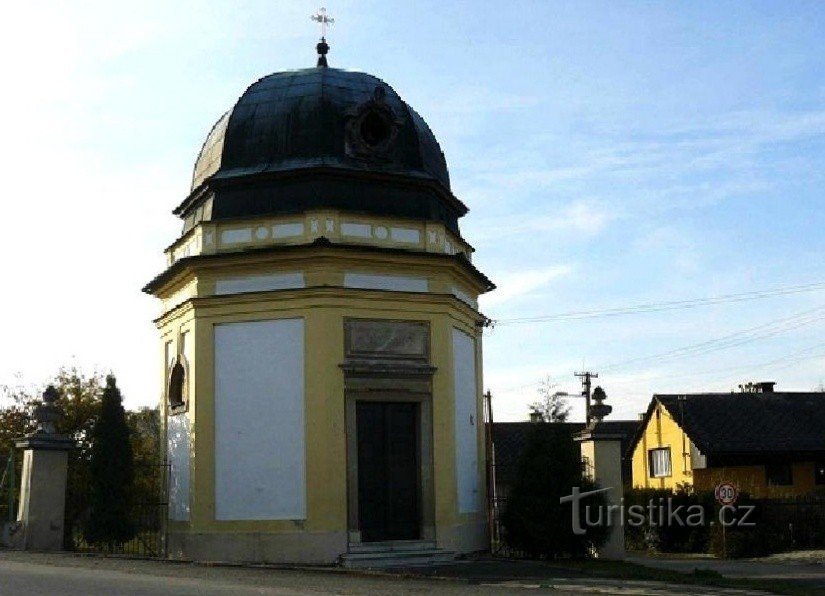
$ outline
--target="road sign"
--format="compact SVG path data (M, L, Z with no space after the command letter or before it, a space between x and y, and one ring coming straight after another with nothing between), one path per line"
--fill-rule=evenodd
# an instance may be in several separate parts
M722 505L731 505L735 503L739 495L739 491L733 483L729 482L722 482L715 487L714 495L717 501Z

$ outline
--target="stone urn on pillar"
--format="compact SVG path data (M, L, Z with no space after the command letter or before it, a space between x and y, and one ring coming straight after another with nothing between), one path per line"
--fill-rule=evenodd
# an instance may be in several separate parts
M57 433L55 425L64 415L55 403L60 393L51 385L43 392L42 402L34 409L34 417L38 428L32 433L15 441L17 447L24 451L19 507L17 520L10 537L11 547L27 550L50 551L63 549L63 538L67 477L68 453L76 444L71 438Z
M574 438L580 445L583 463L587 475L602 488L610 489L605 493L607 504L615 508L610 515L611 520L609 537L605 543L597 549L596 555L600 558L619 560L624 559L626 555L624 533L618 514L618 508L622 506L623 487L622 466L622 434L611 431L609 425L603 422L603 418L611 413L613 407L603 403L607 394L598 386L594 392L594 404L589 412L591 419L585 429Z

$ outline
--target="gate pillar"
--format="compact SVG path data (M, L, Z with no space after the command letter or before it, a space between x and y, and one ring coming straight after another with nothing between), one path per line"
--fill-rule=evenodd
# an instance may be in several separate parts
M68 458L68 453L75 445L73 439L56 433L55 424L63 415L55 403L59 395L52 385L44 391L42 404L36 407L34 414L38 427L36 431L15 441L17 447L24 450L23 468L21 478L20 500L17 521L10 538L12 547L27 550L52 551L62 549L64 524Z
M607 505L615 507L615 513L622 504L623 483L621 462L622 454L621 447L622 435L608 432L600 428L599 423L592 423L575 438L580 444L583 461L587 463L588 473L593 481L603 488L610 488L606 493ZM598 549L596 554L599 558L620 560L625 558L624 528L614 514L611 516L610 533L606 542Z

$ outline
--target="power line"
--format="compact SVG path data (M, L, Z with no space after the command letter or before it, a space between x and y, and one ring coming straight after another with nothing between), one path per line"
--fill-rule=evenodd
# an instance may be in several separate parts
M660 353L647 356L633 358L601 367L604 370L611 370L629 365L678 357L695 356L735 347L770 337L817 322L825 318L825 306L821 306L786 317L778 319L724 336Z
M790 361L787 365L773 369L783 369L801 362L820 357L825 356L825 351L799 358L801 355L825 346L825 342L821 342L793 352L792 352L771 360L749 365L738 365L696 372L677 374L664 373L645 376L644 381L666 378L670 380L675 379L679 379L700 377L725 373L740 372L744 374L770 366ZM639 379L629 379L627 380L612 381L610 386L617 385L639 384Z
M624 368L632 364L649 363L676 358L697 356L735 347L774 336L815 323L825 318L825 306L820 306L777 319L749 328L745 329L717 338L651 355L633 358L610 364L601 368L601 372ZM504 388L496 391L501 394L512 393L538 386L542 381ZM798 353L812 350L825 344L816 344ZM760 366L766 366L775 363L771 361ZM699 377L704 373L692 373ZM707 374L713 374L718 371L712 371ZM777 361L785 360L787 356Z
M825 290L825 281L813 283L740 293L715 296L711 297L643 304L594 310L585 310L520 318L500 319L493 320L496 326L503 325L563 321L639 314L695 308L714 305L750 301L773 297Z

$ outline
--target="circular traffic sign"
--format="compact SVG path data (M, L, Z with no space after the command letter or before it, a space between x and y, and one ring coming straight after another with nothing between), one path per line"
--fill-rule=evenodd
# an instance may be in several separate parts
M715 487L714 495L717 501L722 505L731 505L735 503L739 495L739 491L733 483L729 482L722 482Z

